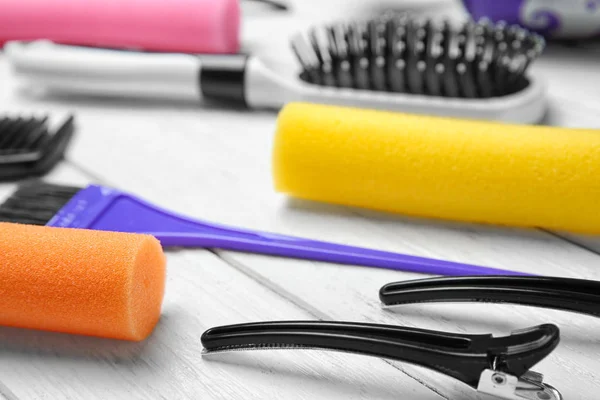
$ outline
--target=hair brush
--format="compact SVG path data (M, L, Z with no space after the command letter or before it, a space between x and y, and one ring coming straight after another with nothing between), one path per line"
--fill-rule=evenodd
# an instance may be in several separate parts
M250 108L279 109L290 100L448 116L530 123L539 121L545 111L545 87L539 80L527 75L528 66L543 52L545 44L543 37L518 27L503 24L467 23L460 26L418 19L405 13L385 15L369 21L331 24L294 37L291 44L301 68L298 78L288 79L267 67L259 58L245 55L196 55L165 53L145 53L60 45L50 42L34 43L12 42L7 47L7 55L17 75L27 79L36 87L94 95L169 97L196 101L200 98L241 103Z
M60 119L45 117L24 117L8 116L0 117L0 181L11 181L33 176L39 176L48 172L61 160L74 132L73 116L69 116Z

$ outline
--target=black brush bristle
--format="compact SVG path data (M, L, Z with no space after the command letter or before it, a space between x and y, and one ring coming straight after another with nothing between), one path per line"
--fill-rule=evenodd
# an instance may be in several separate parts
M71 198L83 188L78 187L57 185L36 180L26 182L20 185L17 189L5 202L0 205L0 221L5 222L38 225L46 225Z
M502 23L492 24L486 20L465 23L457 27L447 22L439 23L429 20L418 19L406 13L387 13L376 19L343 24L338 23L311 30L307 36L299 35L292 40L292 47L301 67L300 79L311 84L344 88L435 96L467 98L486 98L503 96L518 92L528 85L526 74L528 67L544 51L545 41L541 36L517 26L512 26Z

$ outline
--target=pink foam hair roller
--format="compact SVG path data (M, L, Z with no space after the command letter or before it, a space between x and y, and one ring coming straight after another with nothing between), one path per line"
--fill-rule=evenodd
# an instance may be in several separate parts
M168 52L225 54L239 52L240 0L2 0L0 7L0 46L9 41L17 40L24 41L44 39L59 43L98 47L121 48Z

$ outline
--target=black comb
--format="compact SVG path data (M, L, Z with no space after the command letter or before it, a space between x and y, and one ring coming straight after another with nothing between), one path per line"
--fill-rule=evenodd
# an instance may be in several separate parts
M0 117L0 181L12 181L29 177L43 175L50 171L63 157L65 151L74 133L74 117L71 114L57 124L53 123L48 116L38 117L14 117L8 116Z
M292 48L302 68L300 79L308 83L325 86L457 98L486 98L503 96L515 93L528 86L526 73L529 66L543 51L545 44L543 37L518 26L509 26L503 23L492 24L486 20L465 23L459 26L453 26L448 22L435 22L431 20L418 19L406 13L387 13L381 17L367 22L337 23L312 30L306 39L300 34L292 40Z

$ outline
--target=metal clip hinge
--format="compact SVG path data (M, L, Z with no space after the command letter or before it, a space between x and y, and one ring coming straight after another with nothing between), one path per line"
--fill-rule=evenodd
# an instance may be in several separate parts
M561 394L554 388L547 384L543 383L543 375L532 371L529 371L519 378L509 374L489 369L482 371L477 390L481 400L558 400L562 400Z

